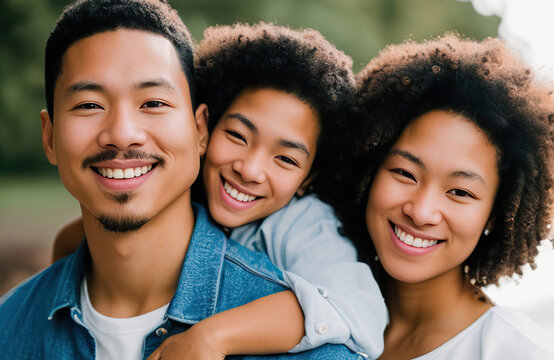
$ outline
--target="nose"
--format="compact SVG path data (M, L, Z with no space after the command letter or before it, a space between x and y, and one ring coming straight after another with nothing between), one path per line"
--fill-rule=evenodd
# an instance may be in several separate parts
M133 147L144 145L147 137L146 134L138 122L138 114L134 114L132 108L122 105L113 107L107 115L105 119L103 128L99 135L98 140L100 147L113 147L120 150L124 150Z
M243 157L232 162L232 168L236 173L240 175L241 179L245 182L250 182L263 183L266 179L266 173L264 157L261 151L256 152L247 154Z
M402 209L405 215L411 218L414 224L418 226L431 225L438 225L442 220L442 213L440 209L440 200L432 189L428 188L420 188L412 193L410 199L404 203Z

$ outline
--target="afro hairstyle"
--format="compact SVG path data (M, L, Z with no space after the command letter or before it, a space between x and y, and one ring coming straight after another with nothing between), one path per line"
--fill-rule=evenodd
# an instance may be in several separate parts
M436 109L446 110L463 116L480 128L497 151L497 160L500 182L491 216L493 227L490 235L481 237L475 249L464 264L468 266L470 278L475 279L478 286L497 284L500 277L522 274L522 265L529 264L535 268L534 259L538 252L537 247L543 238L552 241L551 224L552 218L554 113L552 89L533 75L505 45L500 39L488 39L478 42L462 38L455 34L448 33L441 37L420 43L409 41L399 45L389 45L357 75L357 90L351 135L352 144L339 175L335 179L339 183L330 203L335 205L348 233L356 244L363 259L371 264L376 254L367 233L365 210L372 179L391 147L410 121L419 116Z

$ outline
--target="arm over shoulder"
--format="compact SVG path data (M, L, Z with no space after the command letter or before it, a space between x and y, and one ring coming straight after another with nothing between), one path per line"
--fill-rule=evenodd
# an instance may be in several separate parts
M306 336L291 352L303 351L328 343L344 344L355 351L364 353L375 359L383 351L383 332L387 322L386 308L381 294L368 266L358 261L356 251L350 241L339 233L340 224L331 207L312 195L307 197L293 199L289 205L268 217L255 228L243 229L232 233L232 237L240 242L252 247L266 250L271 261L284 271L284 279L294 291L302 307L305 317L305 326Z

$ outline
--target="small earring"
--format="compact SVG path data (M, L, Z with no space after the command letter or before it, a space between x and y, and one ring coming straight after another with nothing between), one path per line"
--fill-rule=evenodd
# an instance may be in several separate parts
M379 257L376 255L374 258L374 259L377 263L379 261Z
M487 236L490 234L490 230L488 229L484 229L483 233L486 237Z
M465 265L463 269L464 274L467 276L469 273L469 266L467 265ZM470 280L469 278L469 281L471 285L475 285L476 284L476 280L475 278L471 278Z

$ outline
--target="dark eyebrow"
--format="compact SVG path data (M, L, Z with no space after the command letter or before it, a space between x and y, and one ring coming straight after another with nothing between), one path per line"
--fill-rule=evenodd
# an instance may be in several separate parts
M139 82L133 85L133 87L137 90L141 90L154 87L160 87L165 88L171 92L175 92L175 89L171 83L168 80L161 78L157 79L152 79Z
M388 156L398 155L416 164L425 170L425 166L422 160L418 157L406 151L395 149L390 152ZM460 170L452 172L449 176L452 177L460 177L471 180L477 180L485 184L487 183L482 176L476 172Z
M247 118L243 115L239 113L230 113L232 114L228 114L227 117L234 118L240 121L241 122L253 132L257 134L258 132L258 128Z
M279 140L279 145L283 146L288 148L297 149L305 153L307 158L309 158L310 154L307 148L304 143L300 142L291 141L283 139Z
M485 184L486 184L486 182L483 177L479 174L475 172L469 171L455 171L449 176L454 177L460 177L465 178L471 180L477 180Z
M414 163L419 166L423 169L425 170L425 166L422 160L418 157L414 155L409 152L397 149L393 149L388 155L388 157L390 157L396 155L400 156Z
M71 85L67 88L66 93L68 95L72 95L81 91L92 91L103 92L105 88L101 84L88 81L80 81Z
M307 157L311 156L305 144L301 142L297 142L284 139L279 140L279 145L283 146L288 148L297 149L305 153ZM248 118L243 115L239 113L231 113L226 116L230 118L234 118L238 120L251 130L253 133L257 134L259 131L255 124L251 122Z

